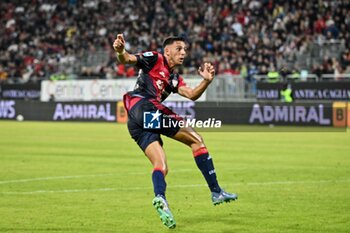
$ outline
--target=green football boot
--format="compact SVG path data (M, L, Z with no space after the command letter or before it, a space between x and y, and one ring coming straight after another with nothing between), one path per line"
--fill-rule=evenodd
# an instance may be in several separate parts
M172 214L168 206L168 204L165 198L161 195L157 195L153 200L153 205L157 211L163 224L170 229L172 229L176 227L176 223Z

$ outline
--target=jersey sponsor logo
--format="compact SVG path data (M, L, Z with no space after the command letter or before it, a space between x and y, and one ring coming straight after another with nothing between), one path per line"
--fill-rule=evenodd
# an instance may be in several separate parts
M146 52L142 54L144 57L150 57L155 55L151 52Z

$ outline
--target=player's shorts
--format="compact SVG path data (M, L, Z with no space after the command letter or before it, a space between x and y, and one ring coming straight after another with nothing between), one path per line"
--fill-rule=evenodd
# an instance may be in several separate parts
M131 97L127 94L124 98L124 104L128 112L128 129L131 136L136 142L143 151L153 142L158 141L162 146L163 144L160 134L170 137L173 137L180 129L178 121L183 120L182 118L178 116L171 110L165 106L154 99L143 98L139 97ZM162 119L166 119L166 127L164 127ZM161 115L158 119L157 110ZM134 100L138 101L130 106L130 103L136 102Z

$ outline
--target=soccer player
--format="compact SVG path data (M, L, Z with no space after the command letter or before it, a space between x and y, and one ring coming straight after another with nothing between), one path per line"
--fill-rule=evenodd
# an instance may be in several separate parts
M153 165L152 179L155 196L153 200L153 205L159 214L163 224L169 228L175 228L176 224L173 216L170 210L165 196L166 186L165 177L168 172L167 161L165 153L162 146L161 134L181 142L185 144L191 148L196 164L201 171L207 183L212 194L212 201L214 205L235 200L237 199L237 195L225 192L219 185L217 179L212 159L207 149L201 136L191 127L184 127L180 128L177 124L170 124L174 127L162 127L156 124L160 116L165 117L170 121L175 123L183 119L161 103L172 93L176 93L193 101L199 98L209 85L214 78L215 72L213 65L209 63L204 63L204 65L198 69L198 73L203 79L195 88L191 88L186 85L182 77L172 71L175 67L182 64L186 55L187 48L185 39L181 37L169 37L163 42L164 54L152 51L145 52L138 54L130 54L125 49L125 41L122 34L118 34L113 44L113 47L120 63L127 64L132 64L140 69L139 75L134 90L129 92L124 95L124 105L128 113L128 129L131 136L143 151ZM154 122L153 128L144 123L146 119L150 123ZM146 114L151 114L147 119Z

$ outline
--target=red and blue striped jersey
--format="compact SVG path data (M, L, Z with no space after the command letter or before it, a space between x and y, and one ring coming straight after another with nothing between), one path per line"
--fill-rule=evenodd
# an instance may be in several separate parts
M155 99L160 102L164 101L171 93L177 93L179 87L186 85L182 77L178 74L174 73L169 67L165 57L160 53L152 51L148 51L140 54L136 54L137 60L136 66L140 69L136 84L134 90L127 93L131 96L141 96L146 98Z

